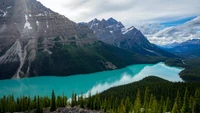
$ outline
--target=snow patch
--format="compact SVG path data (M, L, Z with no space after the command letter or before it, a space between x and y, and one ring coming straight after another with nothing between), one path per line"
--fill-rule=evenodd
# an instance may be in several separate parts
M37 26L39 26L39 21L36 21Z
M24 28L32 29L31 25L28 21L28 17L25 13L25 18L26 22L24 26Z
M47 53L51 55L53 53L51 51L45 48L44 51L45 52L49 52Z
M127 28L129 29L123 28L121 30L122 34L125 34L134 29L136 27L131 26L133 27Z
M46 15L39 13L41 14L37 14L36 16L44 16Z
M114 26L115 25L110 25L105 28L113 28Z
M11 6L10 6L5 9L9 9L13 7Z
M6 12L4 12L3 16L4 18L7 14L7 10Z
M48 21L46 21L47 28L49 28Z
M157 52L144 48L145 50L152 53L156 53Z
M98 23L93 22L90 27L91 30L93 28L91 27L97 26L100 24Z
M182 59L182 63L185 65L184 59L183 61Z

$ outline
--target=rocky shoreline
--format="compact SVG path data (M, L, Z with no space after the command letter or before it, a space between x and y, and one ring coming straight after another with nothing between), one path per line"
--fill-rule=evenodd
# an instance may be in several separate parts
M81 108L79 107L60 107L55 110L56 111L51 112L50 109L51 108L45 108L43 109L43 113L104 113L103 111L90 110ZM13 112L16 113L36 113L36 110L31 110L33 111L21 112Z

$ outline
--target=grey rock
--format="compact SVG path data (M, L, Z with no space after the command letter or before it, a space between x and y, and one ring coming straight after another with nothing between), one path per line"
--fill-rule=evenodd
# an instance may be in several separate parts
M29 70L31 63L35 60L37 53L38 49L46 51L51 54L50 48L54 46L56 42L60 42L60 43L69 45L72 43L78 45L76 46L81 46L85 44L91 44L98 40L92 30L90 30L87 26L79 25L64 16L59 14L45 7L39 2L35 0L1 0L0 5L0 65L11 65L15 62L16 66L12 68L15 68L16 72L14 75L11 74L4 78L15 78L28 77L30 74ZM43 38L43 41L40 42L40 38ZM39 44L42 46L38 47L38 45ZM72 37L76 37L73 40ZM59 40L56 39L57 36Z
M173 55L163 50L162 50L153 44L151 44L148 40L138 29L133 26L129 28L125 28L123 24L112 18L110 18L107 20L104 19L102 20L95 19L87 23L79 23L82 24L87 25L89 28L93 30L96 35L98 39L104 42L127 50L141 54L147 56L162 56L166 57L173 56Z

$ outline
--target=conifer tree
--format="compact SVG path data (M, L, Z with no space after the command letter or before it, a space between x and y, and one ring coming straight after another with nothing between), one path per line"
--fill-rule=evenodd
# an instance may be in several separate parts
M177 101L175 101L173 106L172 113L180 113L177 111L179 111L177 103Z
M149 90L148 85L145 90L144 98L144 102L143 107L145 110L146 112L148 108L149 98Z
M181 99L179 91L177 91L177 95L173 106L172 113L181 113Z
M93 105L92 101L91 92L91 90L88 95L88 98L87 107L91 109L92 107L92 103Z
M148 105L148 110L147 108L146 113L150 113L151 110L152 112L152 106L154 97L153 94L151 94L150 99Z
M139 113L141 108L141 104L140 95L140 90L138 89L136 97L134 104L133 110L134 108L134 113Z
M36 113L42 113L43 112L41 106L42 108L40 101L40 97L38 95L37 102L37 108Z
M192 113L193 109L192 111L194 103L194 99L193 96L190 96L189 101L189 113L190 111Z
M51 99L51 104L50 111L55 111L56 109L56 99L55 94L53 89Z
M126 113L130 113L128 112L133 111L131 109L132 107L129 97L126 97L125 104L126 108L125 106L126 110Z
M156 113L158 110L158 105L155 95L153 98L153 102L151 108L151 112L148 113Z
M158 112L156 113L162 113L163 109L164 101L163 96L162 96L158 106Z
M198 87L195 92L194 100L192 109L193 113L199 113L200 111L200 90Z
M188 89L186 88L184 96L183 107L182 105L181 112L184 113L188 113L189 111L189 105L188 101L189 103L188 98Z
M119 112L120 113L126 113L126 109L124 103L124 99L121 99L121 102L118 110Z

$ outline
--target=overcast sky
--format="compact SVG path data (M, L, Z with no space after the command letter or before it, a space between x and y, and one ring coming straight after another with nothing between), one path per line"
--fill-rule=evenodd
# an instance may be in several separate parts
M200 0L37 0L39 1L52 10L61 14L76 22L87 22L95 18L101 19L105 18L106 19L110 17L112 17L122 22L128 27L132 25L136 25L148 23L157 23L177 20L183 18L200 15Z

